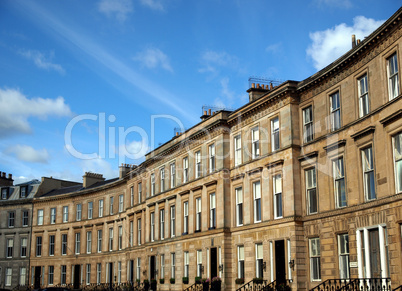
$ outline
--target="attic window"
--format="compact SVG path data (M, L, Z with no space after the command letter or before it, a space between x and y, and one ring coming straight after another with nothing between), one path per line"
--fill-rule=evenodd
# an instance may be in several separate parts
M28 186L21 186L20 189L20 198L26 198L27 196L27 190Z
M9 192L9 188L8 187L6 188L1 188L1 199L4 200L8 199Z

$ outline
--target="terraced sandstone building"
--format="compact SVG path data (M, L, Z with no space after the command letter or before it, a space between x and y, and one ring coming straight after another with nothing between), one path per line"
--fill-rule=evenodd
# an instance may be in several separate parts
M100 174L86 173L83 185L40 194L34 200L30 282L44 285L71 284L77 285L130 282L157 279L159 290L182 290L195 282L195 277L210 278L220 276L224 290L235 290L256 277L290 284L293 290L309 290L331 279L370 278L384 278L383 282L395 287L402 284L401 230L402 213L402 104L400 75L402 22L400 9L378 29L362 41L353 42L352 49L329 66L301 82L287 81L275 87L265 84L251 84L249 91L250 102L235 111L204 112L201 122L146 155L144 162L137 166L122 165L119 178L105 181ZM183 277L189 278L188 284L184 283Z

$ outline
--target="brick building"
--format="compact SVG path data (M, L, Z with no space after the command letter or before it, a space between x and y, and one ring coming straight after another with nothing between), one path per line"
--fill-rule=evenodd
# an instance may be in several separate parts
M31 281L41 285L117 283L158 279L158 290L182 290L195 282L195 277L221 277L225 291L240 288L235 279L244 279L245 284L257 276L268 281L287 282L295 290L308 290L330 279L371 278L390 278L393 288L402 284L401 232L402 215L402 102L399 71L401 60L402 26L400 9L378 29L362 41L353 41L351 50L321 71L300 82L288 81L276 86L254 83L249 90L250 102L235 111L204 112L201 122L146 155L144 162L137 166L121 165L119 178L105 181L100 174L86 173L83 184L38 194L34 201L31 259ZM182 277L189 277L189 284L183 283Z

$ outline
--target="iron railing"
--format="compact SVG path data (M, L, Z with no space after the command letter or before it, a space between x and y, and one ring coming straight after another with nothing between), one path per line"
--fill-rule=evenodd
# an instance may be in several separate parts
M402 285L401 285L396 288L392 290L394 291L402 291Z
M186 291L202 291L204 287L203 288L203 283L197 282L193 284L192 285L185 289L183 290ZM209 287L208 285L208 289L209 291Z
M342 279L331 279L327 280L313 288L309 291L392 291L390 278L358 278L354 279L348 279L350 280Z
M286 279L285 281L279 282L277 280L273 281L267 285L263 288L263 291L290 291L291 289L289 284L293 281L292 280Z
M254 279L246 283L236 290L239 291L260 291L264 290L264 287L268 285L268 282L269 281L260 279L256 280Z

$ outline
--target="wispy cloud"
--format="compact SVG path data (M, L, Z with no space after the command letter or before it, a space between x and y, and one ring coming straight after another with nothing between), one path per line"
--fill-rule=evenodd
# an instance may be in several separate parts
M49 52L51 53L47 56L39 51L33 50L21 50L20 49L19 54L28 59L33 61L36 66L41 69L58 71L57 72L64 75L65 71L61 65L53 63L51 61L54 57L54 52Z
M229 54L228 53L223 51L219 52L210 50L204 52L201 56L201 63L202 67L198 70L201 73L217 73L221 67L229 67L234 69L238 67L238 62L239 64L238 58Z
M107 161L103 159L99 158L96 159L86 160L81 161L81 165L83 172L83 173L88 172L99 173L103 174L103 176L109 179L110 178L118 177L119 174L117 169L114 167Z
M265 51L269 53L276 54L282 51L282 43L281 42L277 43L271 44L266 47Z
M133 60L140 62L142 65L148 68L154 68L159 67L159 66L168 71L173 72L168 56L159 49L157 48L149 48L145 50L136 54L133 58Z
M34 2L28 2L24 4L24 10L28 4L33 16L34 21L40 21L42 25L51 30L57 37L66 41L71 44L81 52L92 58L111 72L118 76L123 80L136 87L149 96L153 98L158 102L165 105L179 113L189 121L196 122L197 118L183 106L183 102L179 102L178 98L154 82L145 78L141 75L129 67L124 60L121 60L116 56L108 52L103 46L92 40L90 36L79 33L79 29L72 29L73 23L63 23L57 18ZM153 91L148 89L153 87Z
M14 89L0 89L0 137L2 137L20 133L29 133L31 130L28 120L31 117L35 117L43 119L49 116L69 116L72 114L70 108L65 102L63 97L59 97L55 99L41 98L40 97L29 99L18 90Z
M236 94L230 87L230 79L227 77L225 77L220 80L221 92L219 93L221 93L220 97L216 98L214 101L214 106L221 108L231 109L233 107L237 107L246 103L248 99L246 94Z
M127 19L128 14L132 13L133 9L133 7L132 0L101 0L98 4L98 10L102 13L111 18L115 17L118 21L123 22Z
M17 159L24 162L39 163L47 163L49 159L49 155L47 150L45 148L40 150L37 150L30 146L26 145L20 145L18 144L13 146L6 149L6 153L13 154L17 157Z
M161 2L156 0L140 0L141 4L144 4L142 5L147 6L152 9L155 10L163 11L164 9L164 8Z
M310 33L311 44L306 51L307 55L312 58L314 66L317 70L321 69L335 60L351 49L351 35L355 34L358 39L362 39L367 36L377 28L385 21L381 20L376 20L364 17L365 16L358 16L353 19L353 26L349 26L344 23L338 25L333 28L328 29L324 31L319 31Z

